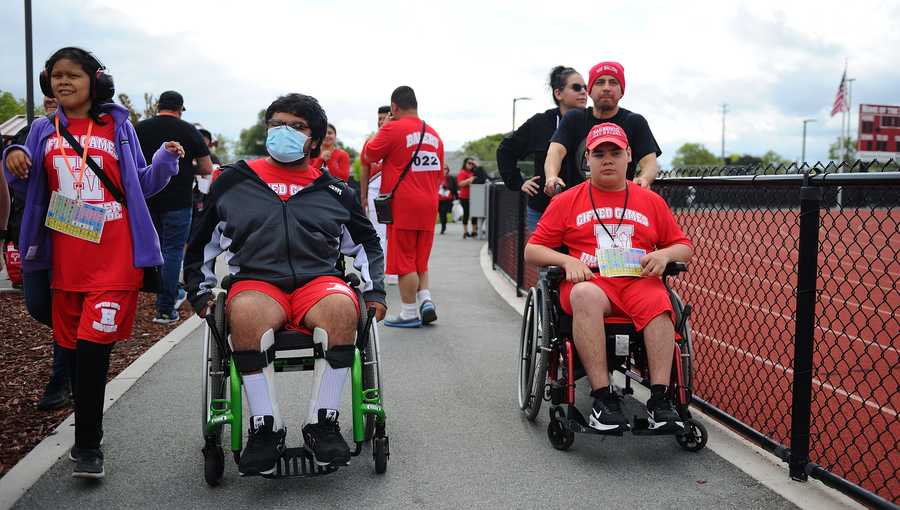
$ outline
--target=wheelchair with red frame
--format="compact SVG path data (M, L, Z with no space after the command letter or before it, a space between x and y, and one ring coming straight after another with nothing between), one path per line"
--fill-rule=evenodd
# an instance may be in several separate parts
M550 420L547 431L552 447L566 451L574 442L575 433L610 435L590 427L582 414L575 406L575 381L586 375L575 349L572 333L572 318L561 310L558 285L565 279L565 272L561 267L549 266L542 269L536 286L529 289L522 321L518 371L518 403L528 421L535 421L543 401L550 402ZM676 347L673 354L672 373L668 389L669 395L684 426L680 431L658 431L649 427L647 419L635 417L629 429L635 435L674 435L677 442L683 449L694 452L704 449L708 439L708 432L702 424L692 418L690 411L693 351L689 318L692 307L684 303L669 283L669 278L687 270L686 263L672 262L667 265L662 278L675 312ZM649 368L642 333L637 331L627 317L605 317L606 348L609 371L620 371L624 375L625 387L615 389L623 395L634 394L633 381L649 388ZM623 435L621 429L611 435Z

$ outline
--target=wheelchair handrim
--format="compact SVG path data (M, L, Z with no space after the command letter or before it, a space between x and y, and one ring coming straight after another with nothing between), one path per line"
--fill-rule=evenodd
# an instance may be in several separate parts
M518 368L517 372L518 386L518 400L519 408L524 410L529 402L532 384L531 377L533 374L533 322L534 296L536 292L535 288L530 288L527 294L525 308L523 311L523 317L518 354Z

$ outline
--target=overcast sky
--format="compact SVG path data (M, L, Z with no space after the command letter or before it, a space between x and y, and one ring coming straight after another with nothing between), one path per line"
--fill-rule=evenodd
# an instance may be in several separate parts
M590 66L601 60L619 60L625 67L627 86L621 106L645 115L662 149L664 167L682 142L699 142L718 155L721 141L721 103L727 103L726 152L760 154L772 148L788 159L800 159L802 118L812 118L807 137L807 160L825 160L828 145L838 137L840 116L828 117L846 58L853 83L854 110L859 103L900 104L900 3L883 1L621 2L476 1L460 0L449 2L347 1L309 2L287 1L85 0L76 4L57 0L35 0L33 16L35 76L50 53L62 46L77 45L95 52L114 75L118 92L127 92L141 109L143 93L176 89L186 97L186 119L233 138L254 122L257 113L283 92L300 92L317 96L344 142L358 148L375 126L375 112L397 85L406 84L416 89L421 114L441 135L448 149L457 149L466 141L511 129L513 97L526 96L534 99L518 103L516 123L552 106L546 77L557 63L575 67L586 77ZM3 0L0 16L0 89L25 96L24 9L22 0Z

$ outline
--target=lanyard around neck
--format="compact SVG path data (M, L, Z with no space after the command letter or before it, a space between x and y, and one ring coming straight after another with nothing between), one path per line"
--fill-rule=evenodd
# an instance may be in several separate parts
M588 183L589 195L593 213L597 221L612 241L614 248L617 248L616 240L610 232L602 222L597 212L593 197L593 186L590 182ZM623 221L627 206L629 195L629 188L626 181L625 193L625 197L623 206L619 221L616 227L616 232L618 233Z
M74 186L78 199L81 200L84 175L87 164L87 152L90 145L92 130L94 123L90 119L84 145L80 168L77 175L73 170L66 153L59 127L59 115L55 119L56 135L58 144L58 148L63 157L63 160L69 172L73 176L74 182Z

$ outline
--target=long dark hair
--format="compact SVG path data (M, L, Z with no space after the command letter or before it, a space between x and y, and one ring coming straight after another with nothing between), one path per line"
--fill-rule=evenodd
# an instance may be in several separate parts
M555 91L563 89L569 76L573 74L577 74L577 71L573 68L561 65L553 68L550 73L549 80L549 84L551 91L551 96L555 104L559 107L559 101L555 96Z
M45 67L48 79L52 73L53 66L60 60L65 59L72 61L79 65L85 73L89 76L91 93L90 97L91 105L88 113L91 119L96 123L102 125L106 124L100 120L103 105L109 102L104 98L96 98L94 92L96 89L97 72L102 66L98 59L85 50L75 47L66 47L56 51L46 62ZM63 108L61 103L58 108Z

